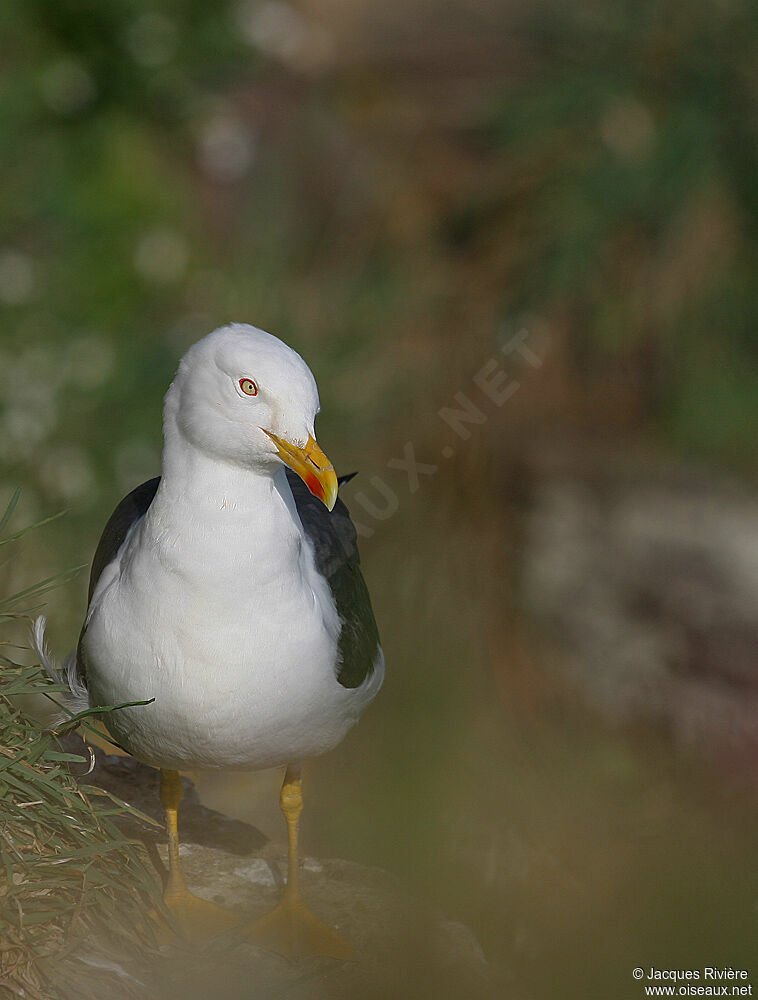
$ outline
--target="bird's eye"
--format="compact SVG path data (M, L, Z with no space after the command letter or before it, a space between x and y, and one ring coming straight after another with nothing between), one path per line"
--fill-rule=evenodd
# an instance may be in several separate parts
M252 380L248 378L243 378L239 380L239 386L243 393L249 396L256 396L258 393L258 388L256 383Z

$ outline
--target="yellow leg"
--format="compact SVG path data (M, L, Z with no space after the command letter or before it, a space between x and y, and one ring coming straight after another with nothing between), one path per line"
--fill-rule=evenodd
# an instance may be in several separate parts
M253 923L250 929L252 938L258 944L283 954L300 956L321 955L343 959L349 958L352 952L351 945L331 927L313 915L302 900L299 888L299 857L298 844L299 822L303 807L301 770L299 766L288 766L280 794L280 804L287 824L288 838L288 875L287 884L280 901L276 908Z
M195 895L188 890L184 880L179 857L178 808L183 796L181 779L177 771L161 770L160 793L165 812L168 837L168 851L169 873L163 896L164 902L173 915L183 935L191 940L200 940L210 938L239 925L241 918L223 907Z

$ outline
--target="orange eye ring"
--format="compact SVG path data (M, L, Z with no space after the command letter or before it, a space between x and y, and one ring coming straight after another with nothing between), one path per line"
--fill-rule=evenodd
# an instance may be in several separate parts
M256 396L258 393L258 386L252 379L246 378L239 379L239 385L241 390L245 395L252 396Z

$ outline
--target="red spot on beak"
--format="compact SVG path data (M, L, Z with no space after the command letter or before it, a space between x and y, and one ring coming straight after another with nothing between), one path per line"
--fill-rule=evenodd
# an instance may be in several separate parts
M321 483L316 476L307 471L302 478L303 478L308 488L313 495L323 502L325 498L325 492Z

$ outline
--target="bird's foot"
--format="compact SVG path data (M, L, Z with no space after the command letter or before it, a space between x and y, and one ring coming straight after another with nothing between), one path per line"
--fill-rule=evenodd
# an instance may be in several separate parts
M243 920L242 916L218 904L198 896L184 888L165 892L163 900L172 917L181 938L191 942L202 942L227 932L239 926ZM176 942L177 934L159 914L151 914L157 921L159 927L158 936L160 943Z
M353 947L335 929L318 918L311 912L299 897L293 899L285 897L273 910L252 922L245 930L250 942L289 957L322 956L345 960L351 958Z

